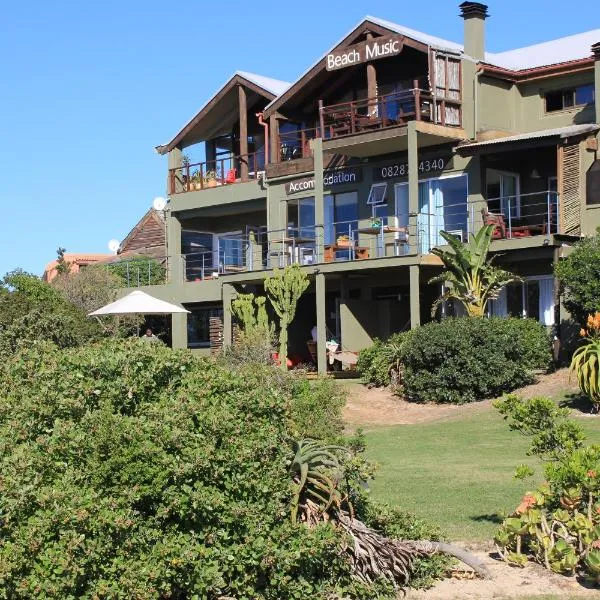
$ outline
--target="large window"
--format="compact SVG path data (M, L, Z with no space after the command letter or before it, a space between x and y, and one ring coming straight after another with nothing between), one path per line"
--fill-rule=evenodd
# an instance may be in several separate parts
M325 244L333 244L339 236L349 236L352 240L358 227L358 195L355 191L332 195L327 195L324 197L325 217Z
M554 324L554 280L552 276L537 276L525 278L522 282L509 285L502 289L498 298L489 303L489 313L496 316L526 317L535 319L545 325L550 326Z
M222 319L223 315L223 308L216 306L188 306L189 313L187 325L188 343L188 348L204 348L210 346L210 321L211 317L217 317Z
M545 93L545 104L546 112L554 112L587 105L595 102L595 91L594 84L590 83L574 87L551 91Z

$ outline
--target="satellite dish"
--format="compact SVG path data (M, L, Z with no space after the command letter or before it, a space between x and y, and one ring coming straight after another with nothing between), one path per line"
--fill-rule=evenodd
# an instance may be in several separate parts
M108 243L108 247L111 252L117 253L119 249L121 244L120 244L119 240L115 239L111 239Z
M164 210L167 203L165 199L161 197L155 197L153 201L153 207L156 211L160 211Z

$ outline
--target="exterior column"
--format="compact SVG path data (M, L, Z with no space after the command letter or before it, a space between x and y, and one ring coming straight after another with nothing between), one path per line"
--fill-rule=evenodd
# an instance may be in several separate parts
M467 168L469 180L468 203L468 230L469 234L473 234L480 230L483 226L483 220L482 209L487 208L487 200L485 196L485 179L484 175L486 158L482 155L471 158Z
M407 127L408 151L408 171L409 211L409 246L411 252L416 252L420 248L420 244L417 218L419 210L418 149L418 136L416 127L417 125L416 121L410 121Z
M596 113L595 122L600 124L600 42L596 42L592 47L592 53L594 57L595 61L595 100Z
M205 143L205 156L207 165L206 166L205 171L212 170L216 170L216 145L214 140L207 140Z
M177 147L168 152L168 166L167 189L167 195L178 193L183 191L183 176L186 173L180 172L173 171L176 169L181 169L183 155L180 148Z
M270 163L276 163L280 162L281 152L279 142L279 124L278 120L274 114L269 117L269 126L270 148Z
M326 343L327 339L326 322L325 294L326 290L325 274L318 272L315 277L316 297L317 334L317 353L318 373L323 376L327 371L327 364Z
M376 70L375 66L372 62L368 62L366 66L367 78L367 98L377 98L377 83ZM373 106L369 106L369 114L374 114L377 110L377 103L375 102ZM371 32L367 32L366 38L369 42L373 39L373 35Z
M243 85L239 85L238 88L239 112L240 134L240 155L244 156L240 163L240 175L243 182L248 181L248 134L247 111L247 104L246 91Z
M181 231L181 224L177 217L169 211L166 214L167 244L167 268L168 282L175 284L182 284L185 280L184 272L185 270L184 260L182 256Z
M177 313L172 315L172 325L171 329L172 337L172 348L174 349L187 347L187 327L188 313Z
M232 326L232 320L231 301L235 298L236 294L234 286L230 284L223 284L222 289L223 313L223 347L231 346L232 342L232 335L233 331Z
M419 326L420 326L420 269L419 265L412 265L409 267L410 289L410 308L411 330Z
M322 138L315 138L310 142L314 158L314 188L315 210L315 229L316 251L316 263L323 262L324 227L325 225L324 218L325 214L324 203L324 188L323 175L324 165L322 145L323 141Z

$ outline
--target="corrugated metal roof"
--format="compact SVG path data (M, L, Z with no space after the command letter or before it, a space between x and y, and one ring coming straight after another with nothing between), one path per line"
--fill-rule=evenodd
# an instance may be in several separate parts
M458 147L459 150L470 148L475 148L493 145L552 137L559 137L562 139L577 135L588 133L594 133L600 130L600 126L593 124L581 124L532 132L522 134L514 135L478 142L464 144Z
M272 78L244 71L237 70L236 74L250 81L265 90L277 96L281 95L290 85L290 83Z

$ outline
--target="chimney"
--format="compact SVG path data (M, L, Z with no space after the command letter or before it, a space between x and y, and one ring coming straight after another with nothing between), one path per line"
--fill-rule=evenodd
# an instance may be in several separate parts
M459 7L461 10L461 15L464 20L464 48L465 54L477 60L483 61L485 57L485 19L489 16L487 11L488 7L482 3L465 1Z

